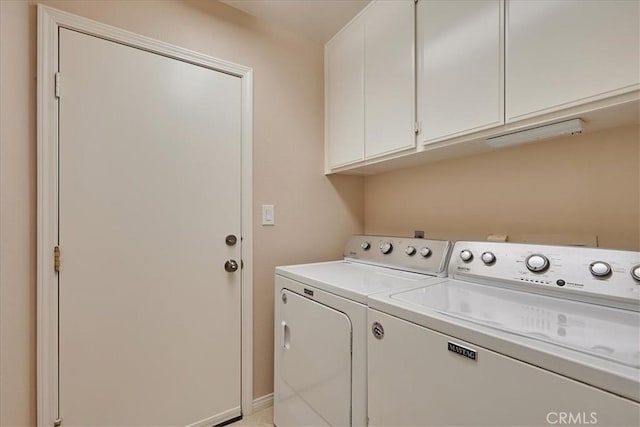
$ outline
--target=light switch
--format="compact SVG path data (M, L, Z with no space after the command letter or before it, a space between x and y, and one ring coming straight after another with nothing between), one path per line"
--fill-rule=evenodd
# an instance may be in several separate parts
M275 223L275 214L274 205L262 205L262 225L274 225Z

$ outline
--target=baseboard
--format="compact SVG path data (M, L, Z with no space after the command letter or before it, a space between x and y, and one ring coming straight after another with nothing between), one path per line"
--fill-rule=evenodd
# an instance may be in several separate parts
M224 422L233 418L241 416L240 406L232 409L213 416L196 422L189 425L186 427L208 427L214 425L220 424Z
M253 400L253 410L254 412L262 410L272 406L273 404L273 393L271 393L258 398L257 398Z

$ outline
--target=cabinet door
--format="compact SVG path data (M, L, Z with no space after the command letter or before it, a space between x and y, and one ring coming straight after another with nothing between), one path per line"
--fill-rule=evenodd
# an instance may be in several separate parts
M360 18L353 22L327 44L325 57L326 61L325 73L326 77L326 115L327 119L326 138L326 153L328 160L327 164L329 168L333 168L350 164L364 159L364 83L363 76L364 54L364 24Z
M462 1L423 1L418 2L417 18L418 52L418 118L421 123L421 140L427 143L496 126L503 123L503 47L502 2L498 0Z
M521 0L507 2L506 97L507 122L576 105L637 89L640 77L639 1L614 1Z
M414 2L407 0L399 1L377 1L372 3L363 15L365 23L365 60L364 64L365 86L365 155L367 159L414 147L415 143L414 124L415 120L414 55Z

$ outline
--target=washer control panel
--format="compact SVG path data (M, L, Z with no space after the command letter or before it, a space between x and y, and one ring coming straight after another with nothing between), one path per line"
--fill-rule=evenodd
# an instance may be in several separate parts
M449 276L461 280L500 285L530 291L625 308L640 310L640 252L614 250L595 248L487 242L457 242L453 248L449 269Z
M350 238L345 247L344 257L352 260L422 273L444 277L447 272L447 263L452 245L449 241L412 238L381 236L355 235Z

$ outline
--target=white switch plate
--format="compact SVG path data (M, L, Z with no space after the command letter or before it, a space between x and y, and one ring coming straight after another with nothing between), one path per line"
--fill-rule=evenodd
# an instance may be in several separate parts
M262 205L262 225L274 225L275 223L275 212L274 205Z

